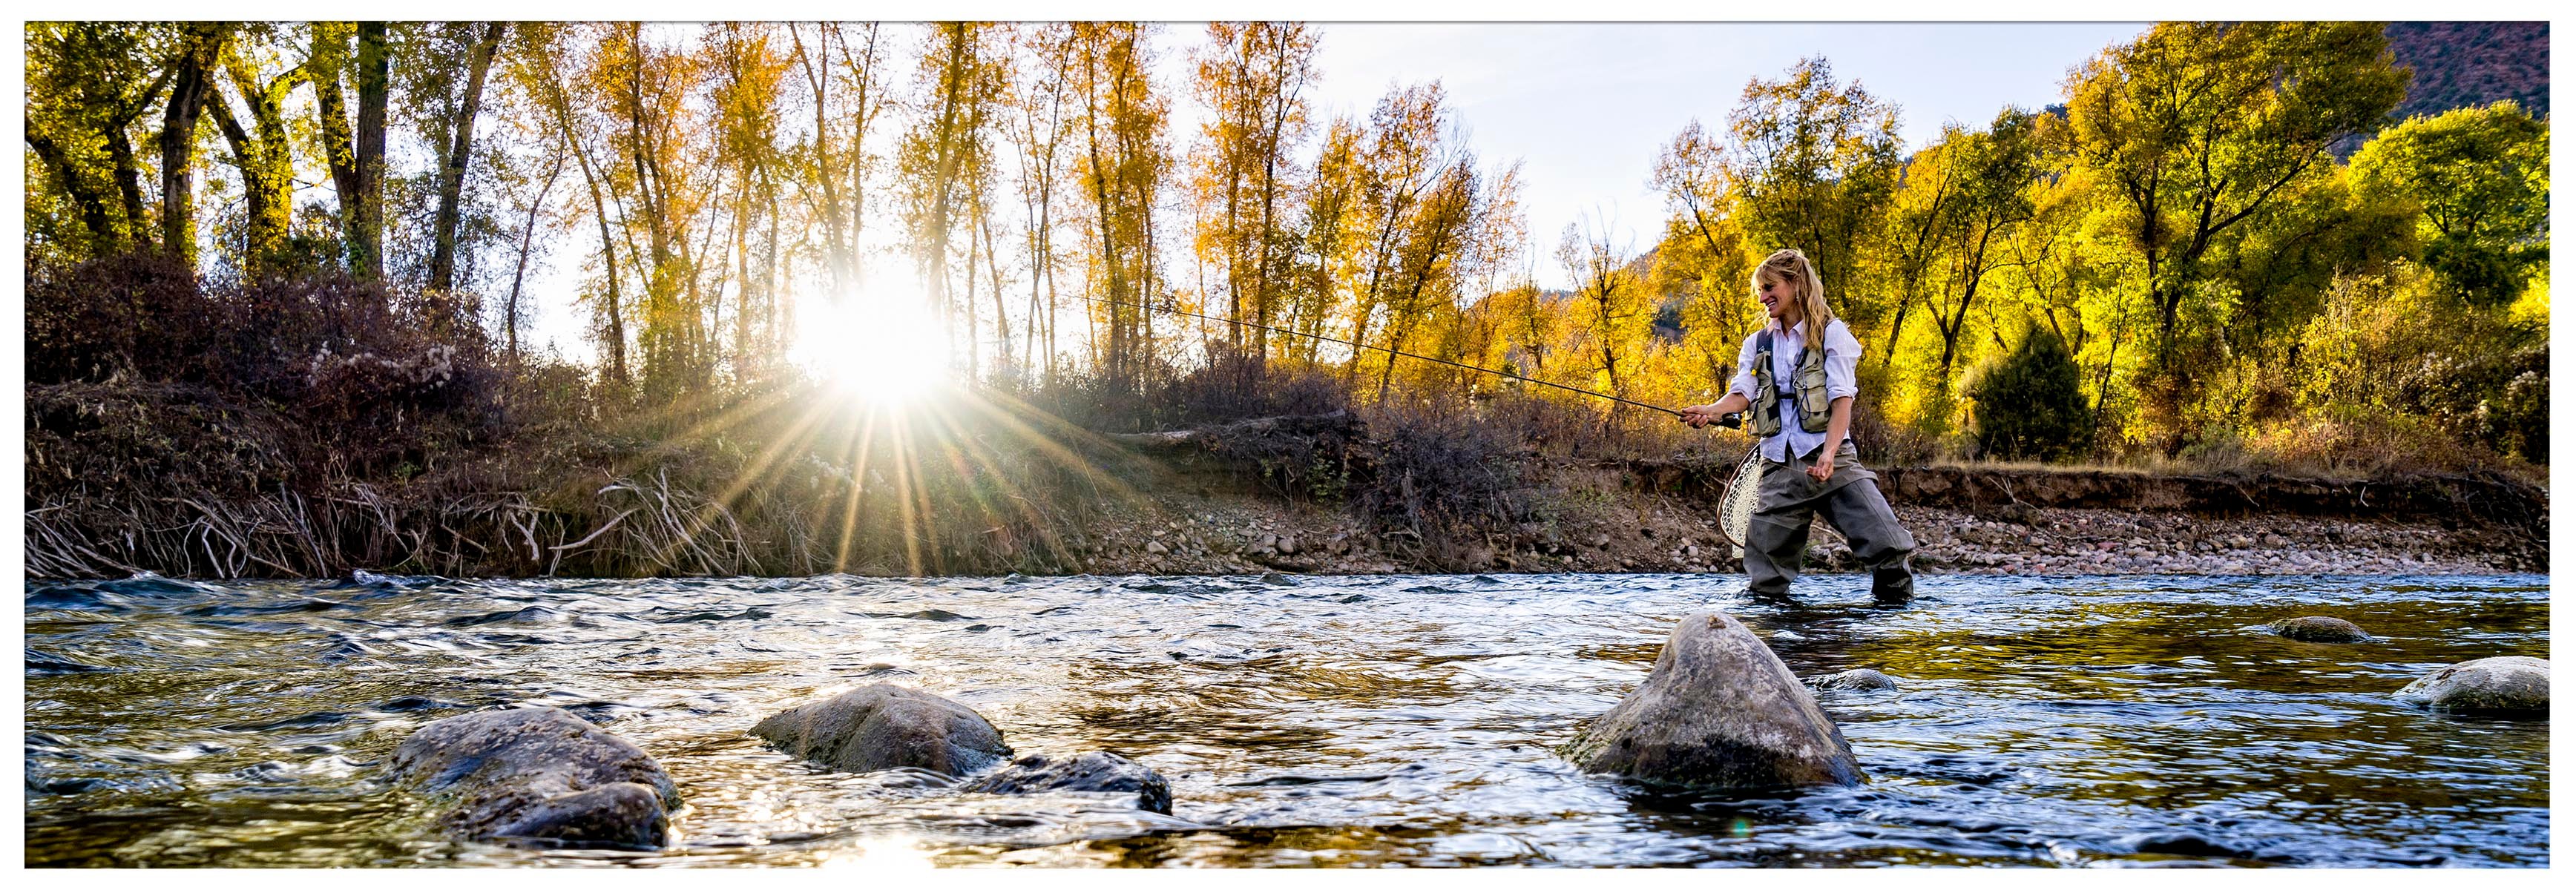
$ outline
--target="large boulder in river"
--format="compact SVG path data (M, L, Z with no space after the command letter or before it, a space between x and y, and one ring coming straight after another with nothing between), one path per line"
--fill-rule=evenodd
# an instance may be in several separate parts
M911 766L953 775L971 774L1010 757L1012 751L992 724L963 704L919 690L880 683L776 714L755 725L751 732L790 754L839 770L859 773Z
M1117 754L1095 751L1068 758L1052 758L1044 754L1032 754L957 786L959 791L1004 794L1024 794L1056 791L1117 793L1133 796L1139 809L1171 815L1171 796L1166 778L1150 768Z
M2304 616L2271 622L2266 627L2279 636L2289 639L2309 642L2348 643L2369 641L2370 637L2361 627L2343 619L2325 616Z
M2394 695L2402 701L2437 710L2457 712L2547 714L2549 706L2549 661L2525 656L2506 656L2479 659L2452 665L2409 684Z
M389 763L394 779L429 794L455 796L453 806L439 818L445 828L468 839L539 839L568 846L661 847L668 839L668 810L680 801L670 776L642 749L558 708L531 708L481 712L438 720L422 726L398 746Z
M1865 779L1844 737L1804 686L1760 639L1732 616L1708 611L1685 616L1670 636L1645 683L1561 750L1568 759L1587 772L1617 773L1648 782L1719 788L1775 788L1826 784L1856 785Z

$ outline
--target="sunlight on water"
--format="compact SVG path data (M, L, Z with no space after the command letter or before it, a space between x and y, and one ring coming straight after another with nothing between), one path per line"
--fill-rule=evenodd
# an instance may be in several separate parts
M965 865L1117 866L1808 865L2547 865L2547 722L2446 717L2398 705L2387 693L2443 665L2495 654L2548 655L2546 579L2540 576L2384 578L1930 578L1912 607L1875 609L1859 577L1812 577L1795 606L1747 602L1739 578L1638 575L1151 578L465 580L368 576L341 582L208 584L157 578L27 587L27 861L41 865L788 865L888 869ZM1872 781L1783 798L1671 795L1576 771L1551 752L1642 680L1676 617L1713 606L1743 617L1801 677L1871 666L1899 678L1897 691L1820 693ZM669 769L686 800L671 847L649 852L528 849L439 837L430 804L379 782L391 749L421 724L485 707L558 706L637 743ZM976 708L1022 753L1122 752L1170 779L1175 814L1144 813L1109 795L966 795L922 771L839 774L781 755L745 733L753 722L794 704L877 681L923 688ZM2365 645L2300 644L2261 631L2263 622L2307 613L2347 617L2378 637Z

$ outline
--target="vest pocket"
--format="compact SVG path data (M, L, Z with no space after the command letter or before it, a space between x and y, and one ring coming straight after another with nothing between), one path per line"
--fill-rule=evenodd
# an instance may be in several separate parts
M1830 402L1822 350L1804 350L1795 372L1795 392L1801 428L1807 432L1814 433L1827 431L1830 423Z

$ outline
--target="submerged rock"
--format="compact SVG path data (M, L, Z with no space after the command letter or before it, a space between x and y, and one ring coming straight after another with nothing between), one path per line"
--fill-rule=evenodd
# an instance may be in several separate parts
M919 690L880 683L776 714L755 725L751 733L794 755L843 771L866 772L912 766L958 776L976 772L1009 757L1012 751L992 724L962 704Z
M1723 788L1773 788L1825 784L1856 785L1865 779L1841 733L1787 667L1742 623L1724 613L1706 612L1686 616L1668 638L1649 679L1611 711L1595 721L1561 751L1570 761L1588 772L1618 773L1649 782Z
M2183 830L2131 834L2121 837L2116 844L2137 852L2183 856L2248 859L2258 858L2257 851L2221 842L2192 831Z
M1854 691L1892 690L1897 688L1896 680L1875 669L1859 668L1817 678L1816 684L1820 689Z
M2363 629L2348 621L2338 618L2323 616L2306 616L2270 622L2266 627L2278 635L2288 639L2311 642L2346 643L2367 641L2371 638Z
M437 720L423 726L398 746L389 764L394 779L429 794L456 795L455 805L439 818L445 829L469 839L542 839L570 846L660 847L668 841L668 810L680 801L672 780L653 758L632 744L558 708L534 708L483 712Z
M2505 656L2473 660L2450 666L2415 681L2394 694L2399 700L2436 710L2462 712L2548 714L2550 662L2526 656Z
M1122 793L1135 795L1138 809L1171 815L1171 798L1168 783L1157 771L1120 755L1095 751L1060 760L1041 753L1029 755L958 786L959 791L1001 794L1021 794L1057 791Z

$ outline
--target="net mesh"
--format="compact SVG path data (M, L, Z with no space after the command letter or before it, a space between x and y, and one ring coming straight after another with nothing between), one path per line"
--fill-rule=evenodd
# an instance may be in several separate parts
M1720 530L1733 546L1736 558L1741 559L1749 530L1751 517L1757 504L1763 468L1763 461L1758 447L1748 450L1739 463L1737 469L1722 498L1720 505Z

